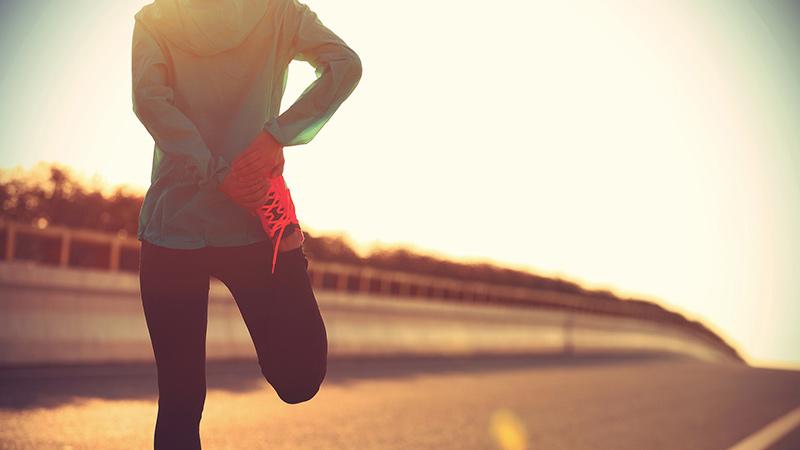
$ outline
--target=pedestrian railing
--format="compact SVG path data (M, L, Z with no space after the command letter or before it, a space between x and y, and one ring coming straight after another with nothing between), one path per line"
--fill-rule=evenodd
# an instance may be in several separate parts
M539 306L555 306L586 309L585 300L579 295L572 295L537 289L513 287L496 284L440 277L309 259L309 274L315 288L355 293L379 294L394 297L414 297L433 298L464 302L499 303ZM140 240L122 233L117 234L52 225L41 227L0 219L1 240L0 247L6 261L27 261L64 267L77 267L103 270L138 272Z
M704 337L719 341L717 335L689 325L680 315L670 313L650 303L592 296L546 289L515 286L434 276L325 261L309 258L309 276L315 289L355 294L367 294L376 299L416 299L480 304L543 308L558 308L576 311L631 317L662 322L671 322L691 329ZM138 272L140 242L134 237L121 233L116 234L58 226L34 226L0 218L0 252L6 261L28 261L33 263L101 270Z

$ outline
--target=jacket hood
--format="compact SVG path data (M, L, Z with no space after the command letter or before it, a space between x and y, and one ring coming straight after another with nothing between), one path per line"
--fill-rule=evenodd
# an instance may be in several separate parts
M155 0L154 2L143 7L135 15L135 19L141 21L148 28L155 29L174 45L186 51L199 56L208 56L234 48L244 41L265 14L269 0Z

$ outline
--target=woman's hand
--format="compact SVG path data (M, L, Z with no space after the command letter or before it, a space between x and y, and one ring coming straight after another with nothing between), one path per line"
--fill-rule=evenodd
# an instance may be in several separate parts
M262 130L245 151L235 158L231 165L231 170L218 188L239 205L252 213L267 200L266 194L269 187L269 179L282 175L285 161L283 153L283 146L274 139L272 135Z
M267 192L269 185L267 178L260 178L248 183L241 183L231 171L225 177L218 188L240 206L253 213L256 209L267 201Z
M264 130L262 130L244 151L233 160L232 165L232 172L239 181L245 184L251 184L257 179L273 178L282 174L285 161L283 151L283 146L269 133Z

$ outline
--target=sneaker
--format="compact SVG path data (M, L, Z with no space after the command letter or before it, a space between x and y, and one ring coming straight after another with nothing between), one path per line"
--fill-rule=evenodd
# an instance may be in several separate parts
M260 219L262 227L269 237L273 244L274 250L271 272L274 274L281 239L284 234L288 235L296 231L300 233L300 239L301 246L304 241L304 237L297 218L294 205L288 188L282 175L270 179L270 186L267 192L268 199L263 205L257 208L256 214Z

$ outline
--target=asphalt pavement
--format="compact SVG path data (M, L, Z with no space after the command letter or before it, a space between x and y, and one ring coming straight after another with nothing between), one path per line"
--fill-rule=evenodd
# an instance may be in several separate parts
M331 359L327 377L315 398L296 405L284 404L261 375L255 360L207 362L208 391L201 426L203 449L682 449L728 449L800 407L800 372L757 368L733 364L714 364L665 355L593 356L547 356L481 357L452 359L420 358ZM151 364L119 364L99 366L0 368L0 449L151 449L157 406L156 370ZM780 449L800 449L800 432L795 426L773 445Z

